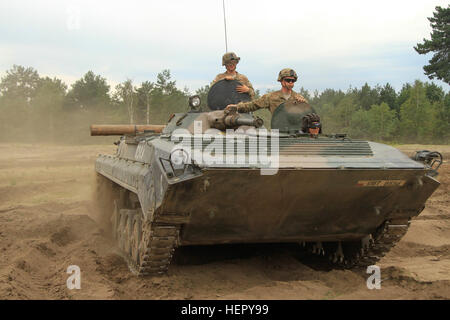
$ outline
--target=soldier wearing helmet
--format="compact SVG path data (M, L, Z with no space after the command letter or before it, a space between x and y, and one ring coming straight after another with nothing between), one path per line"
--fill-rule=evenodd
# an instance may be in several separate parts
M278 80L281 84L282 88L280 90L263 95L261 98L251 101L247 102L243 102L233 105L228 105L226 109L230 109L232 107L237 107L239 112L250 112L259 109L263 108L267 108L273 113L278 106L283 103L287 101L291 101L295 103L302 103L308 101L301 95L292 90L296 81L297 81L298 77L295 71L289 68L285 68L280 71L278 76Z
M222 60L222 65L226 67L226 72L217 75L210 85L211 86L217 82L224 79L227 80L235 80L239 81L242 85L236 87L236 91L240 93L248 93L251 99L253 99L255 95L255 92L252 85L246 76L237 72L236 67L240 59L234 52L228 52L223 55Z

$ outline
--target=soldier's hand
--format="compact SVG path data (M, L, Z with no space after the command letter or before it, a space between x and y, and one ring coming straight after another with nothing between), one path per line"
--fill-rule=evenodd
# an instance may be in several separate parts
M231 111L236 108L237 108L237 105L235 104L230 104L226 106L225 110L230 111Z
M234 80L234 77L232 76L228 76L230 75L227 76L223 79L228 80Z
M236 91L240 93L248 93L250 91L249 87L248 87L245 85L240 85L236 87Z
M295 97L296 102L301 103L307 103L308 101L302 96L296 96L296 99Z

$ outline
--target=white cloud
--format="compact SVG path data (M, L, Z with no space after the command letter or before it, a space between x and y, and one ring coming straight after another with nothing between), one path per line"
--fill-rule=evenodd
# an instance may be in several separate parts
M222 0L120 1L55 0L0 2L0 49L2 53L0 72L8 69L15 63L34 67L41 73L55 74L65 79L79 79L87 70L93 70L116 83L132 77L135 81L153 80L161 69L170 69L179 86L188 86L192 91L208 83L221 69L221 57L225 50ZM278 85L274 79L281 68L289 66L297 69L304 77L305 84L323 87L357 85L361 82L379 81L381 75L385 81L413 82L415 76L424 79L422 67L426 60L424 56L419 57L412 48L431 32L428 19L437 5L446 6L449 1L435 0L322 1L268 0L251 1L225 0L229 50L236 51L242 58L238 70L248 75L251 80L262 88L271 88ZM68 22L74 12L79 12L79 28L67 29ZM408 70L402 79L398 70ZM346 80L347 71L352 73L352 77ZM343 79L340 83L329 79Z

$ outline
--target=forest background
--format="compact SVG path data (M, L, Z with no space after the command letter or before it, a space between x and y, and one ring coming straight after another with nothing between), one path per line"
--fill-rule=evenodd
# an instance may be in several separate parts
M180 90L171 76L170 70L162 70L154 81L146 81L136 85L129 79L111 88L106 78L89 71L69 87L61 80L57 78L41 77L36 69L15 65L0 80L0 142L9 142L81 144L95 144L111 140L89 137L89 124L165 124L172 113L188 111L188 97L193 94L198 94L202 99L202 109L207 111L206 101L209 85L200 88L193 93L187 88ZM411 83L405 83L398 92L388 83L371 87L367 83L360 88L349 87L347 91L329 89L311 92L302 88L293 88L305 97L321 117L324 133L346 133L351 137L389 143L450 144L450 92L433 83L416 80ZM264 119L266 127L270 127L270 111L260 110L255 113ZM263 94L257 90L257 97Z

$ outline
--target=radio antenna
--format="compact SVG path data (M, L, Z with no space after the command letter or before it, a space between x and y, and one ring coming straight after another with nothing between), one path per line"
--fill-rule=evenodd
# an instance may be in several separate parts
M227 52L228 52L227 39L227 33L226 22L225 5L225 0L222 0L223 4L223 8L224 22L225 39L226 51Z

